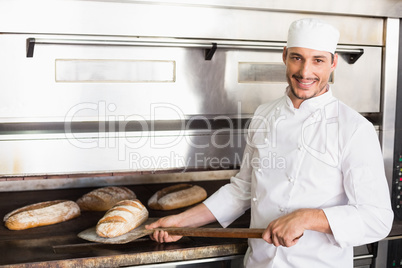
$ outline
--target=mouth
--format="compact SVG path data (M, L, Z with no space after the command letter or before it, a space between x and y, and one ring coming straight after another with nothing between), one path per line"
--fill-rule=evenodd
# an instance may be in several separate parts
M302 88L308 88L310 87L317 82L317 79L313 78L311 78L303 79L302 77L298 77L294 76L292 77L297 81L298 85Z

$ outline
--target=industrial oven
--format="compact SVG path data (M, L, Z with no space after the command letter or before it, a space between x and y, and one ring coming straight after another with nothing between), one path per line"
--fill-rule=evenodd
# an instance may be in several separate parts
M398 200L400 185L395 168L394 145L397 85L398 55L402 4L395 0L377 1L338 1L336 5L321 1L246 1L114 0L58 0L48 1L6 0L0 2L0 172L0 215L27 204L61 198L74 200L91 189L107 185L124 185L133 189L144 202L157 190L172 183L190 182L204 186L210 195L238 171L241 160L249 121L258 105L282 96L287 85L282 55L290 23L298 18L313 17L324 19L338 28L342 34L337 49L340 61L330 81L334 95L369 119L376 128L382 146L387 175L396 215L401 215ZM139 240L128 246L99 245L80 240L75 236L80 230L95 225L100 214L88 213L75 220L57 225L17 232L0 227L0 265L15 267L27 265L42 267L49 265L64 267L144 266L149 267L216 267L223 264L229 267L241 267L241 260L248 243L241 239L185 239L170 245L157 245L148 239ZM392 254L402 234L400 217L396 217L394 227L388 240L355 248L355 267L388 267L390 260L397 263L398 254ZM245 215L233 225L247 228L249 216ZM151 212L155 218L168 214Z

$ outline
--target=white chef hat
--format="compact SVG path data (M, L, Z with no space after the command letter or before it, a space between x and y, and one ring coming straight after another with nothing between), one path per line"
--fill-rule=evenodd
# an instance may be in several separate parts
M295 21L290 25L288 33L287 47L299 47L308 48L321 51L326 51L334 54L339 38L339 32L336 28L329 24L323 21L316 19L310 18L302 19Z

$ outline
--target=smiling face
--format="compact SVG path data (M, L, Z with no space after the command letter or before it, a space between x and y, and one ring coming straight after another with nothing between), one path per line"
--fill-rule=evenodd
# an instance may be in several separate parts
M295 108L299 108L300 104L305 100L318 96L324 93L331 73L337 67L338 55L334 54L334 59L332 62L332 56L330 52L314 50L312 49L296 47L286 48L285 46L283 54L283 60L286 66L286 76L290 89L289 96L292 101Z

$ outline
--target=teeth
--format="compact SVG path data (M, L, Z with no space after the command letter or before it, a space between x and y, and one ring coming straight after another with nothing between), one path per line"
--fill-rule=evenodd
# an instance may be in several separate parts
M299 81L301 84L306 85L311 85L311 84L315 82L313 81L307 83L304 83L300 81Z

